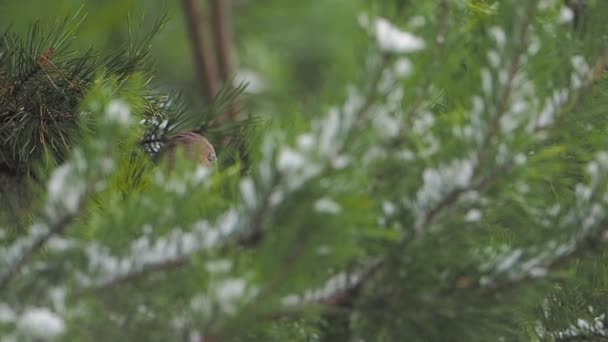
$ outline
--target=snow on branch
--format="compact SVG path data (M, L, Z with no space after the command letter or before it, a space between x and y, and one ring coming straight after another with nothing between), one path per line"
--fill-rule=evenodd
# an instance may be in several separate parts
M286 306L298 306L315 304L319 304L339 306L348 303L365 282L378 270L382 264L381 259L375 259L353 270L338 273L326 280L320 287L307 290L302 294L291 294L282 298L282 304Z
M567 241L559 243L555 240L551 240L541 246L524 249L520 248L513 249L505 247L499 251L489 247L479 253L482 261L479 271L492 273L479 281L483 287L491 291L512 287L528 280L546 276L549 271L563 265L588 249L591 244L606 243L605 239L608 232L606 225L607 216L608 197L605 193L608 176L608 153L600 151L587 167L587 171L590 179L588 184L577 184L575 194L575 203L564 209L560 207L550 210L549 216L556 220L550 223L554 228L579 227Z
M359 15L359 21L360 25L369 30L374 35L379 47L381 51L388 53L409 53L421 50L425 47L425 41L409 32L402 30L393 24L389 20L380 17L374 19L370 23L370 18L365 14Z
M568 327L562 330L554 331L549 331L539 323L535 329L538 335L542 338L550 338L556 341L587 340L605 340L608 336L608 327L606 327L606 314L602 312L602 314L595 316L590 320L583 318L578 318L575 323L570 324Z
M204 219L194 224L190 231L184 231L179 228L175 228L168 234L153 241L147 234L133 241L126 256L121 257L113 256L107 248L99 244L91 244L85 250L88 261L88 275L81 274L78 281L85 290L106 288L121 284L138 278L146 274L168 270L188 263L195 254L221 246L225 246L235 234L240 231L241 223L241 218L235 209L230 209L221 216L214 225Z

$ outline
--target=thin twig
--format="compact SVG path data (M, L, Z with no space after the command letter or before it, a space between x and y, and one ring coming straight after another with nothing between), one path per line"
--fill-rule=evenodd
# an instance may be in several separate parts
M194 62L197 69L199 80L203 89L203 98L207 103L211 103L219 91L220 87L219 76L218 77L216 62L207 45L204 27L203 16L197 4L196 0L182 0L182 3L188 31L190 35L193 51Z
M235 65L233 49L233 34L231 22L230 0L210 0L213 24L213 30L215 47L215 51L218 63L220 76L225 86L230 86L235 75ZM238 97L234 103L230 105L222 117L223 121L234 121L239 113ZM223 145L229 145L229 139Z
M218 63L220 76L227 83L235 74L235 69L234 56L232 52L233 44L233 34L231 25L230 0L211 0L211 10L214 30L213 31L214 35L215 51Z

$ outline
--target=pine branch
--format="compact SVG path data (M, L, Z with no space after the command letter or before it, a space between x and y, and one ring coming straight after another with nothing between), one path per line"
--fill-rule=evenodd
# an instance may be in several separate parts
M36 254L39 253L51 237L62 234L65 230L76 218L83 208L85 200L81 199L76 210L65 214L55 221L56 222L50 226L44 234L35 237L33 242L29 244L26 250L18 257L16 261L12 263L8 266L7 270L0 274L0 291L4 290L24 266L29 263Z
M608 233L608 229L605 225L603 228L598 229L592 233L586 235L582 238L575 239L574 246L570 251L559 255L547 261L541 265L547 272L555 271L582 256L587 252L589 247L598 248L605 248L606 242L601 237ZM537 278L532 274L528 272L518 277L491 282L482 288L483 293L487 295L493 295L497 293L513 290Z
M77 291L78 295L105 290L137 281L147 276L154 274L167 272L190 265L192 258L203 251L201 250L196 250L189 254L183 255L176 258L172 258L153 263L149 263L142 267L99 283L88 286ZM234 238L224 241L213 248L221 251L236 245L245 248L253 248L261 242L264 234L264 218L269 208L270 193L278 183L278 178L277 178L264 200L264 204L252 214L250 223L246 226L250 227L243 232L238 234Z
M188 266L191 262L193 255L186 255L181 257L173 259L168 259L158 263L150 264L142 268L100 283L77 290L75 295L78 297L86 294L100 292L131 283L135 282L145 277L153 274L169 272L179 268Z
M500 179L500 177L511 170L515 164L511 161L495 168L489 174L489 175L466 187L460 187L453 190L445 196L432 208L426 214L421 227L426 227L433 222L436 217L442 212L460 199L462 195L469 191L479 191L483 190ZM423 228L419 228L416 230L420 230Z
M493 144L494 139L498 133L501 119L508 109L511 95L513 90L513 83L518 72L521 66L523 55L526 51L528 46L527 42L531 23L536 6L537 1L529 0L526 6L525 15L520 28L520 32L518 38L518 44L513 56L511 58L511 63L507 78L497 103L496 110L492 117L490 124L486 131L482 141L481 147L477 156L477 163L474 169L473 174L474 179L481 172Z
M560 118L567 114L572 113L576 106L578 104L591 93L590 90L596 82L602 79L608 70L608 48L596 60L592 69L588 71L583 84L579 89L572 91L568 94L568 100L560 104L556 104L555 108L551 115L556 118ZM533 132L536 133L549 129L553 125L542 125L538 124L533 127Z

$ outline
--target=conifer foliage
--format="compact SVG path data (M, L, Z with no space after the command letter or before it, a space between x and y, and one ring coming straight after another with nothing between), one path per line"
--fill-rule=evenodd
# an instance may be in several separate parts
M608 191L608 24L601 15L608 12L608 2L543 0L439 1L373 1L357 18L365 56L342 93L303 120L296 109L264 125L251 125L251 120L225 124L222 133L247 132L248 158L239 162L231 145L218 152L219 164L213 168L181 158L169 169L158 155L168 137L181 132L206 130L214 118L232 107L243 86L221 90L205 115L194 115L178 97L158 94L150 84L147 47L163 22L145 40L113 55L77 51L68 44L77 32L80 15L52 27L33 24L26 36L7 30L0 41L0 170L3 178L0 230L0 335L25 340L370 341L608 340L607 258Z

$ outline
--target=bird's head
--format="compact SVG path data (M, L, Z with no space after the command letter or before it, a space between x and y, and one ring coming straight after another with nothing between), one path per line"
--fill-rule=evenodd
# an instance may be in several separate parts
M165 147L165 154L168 159L170 167L173 168L175 164L175 159L178 152L187 159L201 163L201 164L209 167L214 165L216 161L216 154L213 146L206 138L196 133L188 132L176 134L169 139Z

